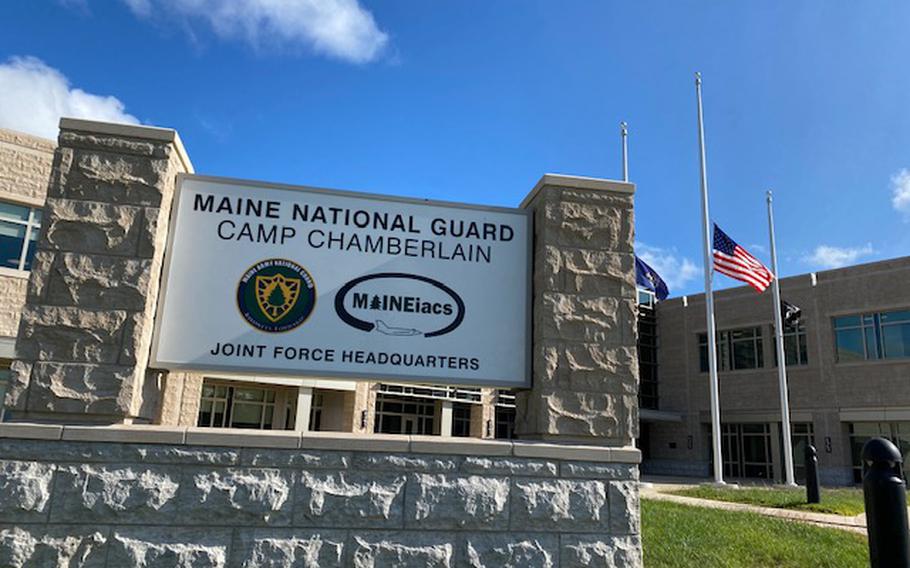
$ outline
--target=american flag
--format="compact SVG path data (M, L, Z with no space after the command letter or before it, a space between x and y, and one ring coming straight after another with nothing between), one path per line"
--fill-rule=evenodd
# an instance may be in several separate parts
M759 292L763 292L769 285L774 278L772 273L759 261L734 241L714 223L713 255L714 259L714 267L716 271L748 284Z

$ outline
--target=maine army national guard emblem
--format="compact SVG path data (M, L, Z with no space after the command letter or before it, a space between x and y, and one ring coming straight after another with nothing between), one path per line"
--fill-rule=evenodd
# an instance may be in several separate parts
M237 302L240 313L249 324L264 332L285 332L296 328L305 322L315 307L316 293L314 281L311 276L302 266L285 259L268 259L258 263L244 273L237 287Z

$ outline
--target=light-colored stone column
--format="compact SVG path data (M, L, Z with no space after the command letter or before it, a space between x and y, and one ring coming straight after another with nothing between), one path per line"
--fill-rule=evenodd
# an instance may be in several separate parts
M173 372L167 374L165 381L157 424L172 426L196 426L198 422L198 417L204 377L200 375Z
M442 437L452 437L453 417L453 405L452 401L440 401L440 418L439 435Z
M350 415L351 432L366 434L374 433L376 393L378 383L365 382L358 382L352 398L353 402Z
M193 170L175 130L68 119L62 119L39 239L18 334L17 353L7 404L13 411L13 419L110 423L150 422L158 418L165 373L147 370L168 222L177 173Z
M631 446L638 429L637 402L638 378L633 203L634 185L622 182L546 174L521 205L533 212L534 236L533 389L518 392L516 433L519 437L570 443Z
M295 431L305 432L309 430L309 425L312 408L313 391L312 387L298 387L295 423Z
M491 439L495 437L495 411L496 389L488 388L481 388L481 404L472 405L471 410L471 423L470 430L471 436L476 438Z

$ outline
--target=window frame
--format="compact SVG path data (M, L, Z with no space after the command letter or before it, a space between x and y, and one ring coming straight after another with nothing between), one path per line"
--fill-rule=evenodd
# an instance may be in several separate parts
M216 379L210 380L206 376L204 380L196 422L196 427L229 428L239 430L281 430L280 413L285 413L288 406L287 400L282 398L282 389L273 385L260 383L244 382L237 383L222 381ZM235 405L248 406L259 406L259 428L246 428L234 425ZM263 394L261 401L240 399L234 395L237 389L244 390L261 390ZM216 424L214 408L217 403L224 403L224 411L221 422ZM209 413L209 419L207 424L201 423L203 410L207 402L211 404L212 409ZM206 387L211 387L216 395L219 388L223 388L225 393L224 397L214 396L206 396ZM285 420L284 429L289 430L289 426ZM268 421L267 416L271 417Z
M784 342L785 360L787 367L796 366L809 366L808 332L804 324L801 322L795 326L785 323L783 336ZM773 348L773 365L776 369L779 363L775 325L772 323L770 328ZM786 361L787 347L787 339L791 337L795 338L796 344L795 362ZM802 356L803 352L801 345L805 347L805 361Z
M764 355L764 336L761 325L736 328L717 331L718 372L752 371L765 368ZM753 354L756 364L752 367L737 367L736 362L736 344L746 344L751 343L754 349ZM699 362L699 372L704 373L709 372L707 341L707 332L702 332L697 334ZM734 333L751 332L751 337L734 338Z
M910 312L909 308L897 308L885 310L836 315L831 317L835 357L837 363L858 363L863 362L902 359L910 359L910 355L906 354L892 356L888 354L885 339L886 330L910 325L910 318L893 321L884 321L888 315ZM863 348L862 359L844 359L841 354L839 332L854 332L858 331L862 340ZM838 321L847 318L858 318L858 324L839 324ZM910 347L904 348L904 353L910 352ZM875 342L870 348L870 340Z
M24 227L25 230L23 240L20 246L18 261L15 267L11 266L0 265L0 269L4 270L29 273L32 264L28 262L29 250L36 250L36 246L40 235L41 223L43 219L43 208L39 206L37 207L30 204L6 200L0 200L0 203L27 210L28 214L26 219L14 219L0 216L0 225L5 224L16 227ZM36 237L32 240L31 236L33 231L37 231Z

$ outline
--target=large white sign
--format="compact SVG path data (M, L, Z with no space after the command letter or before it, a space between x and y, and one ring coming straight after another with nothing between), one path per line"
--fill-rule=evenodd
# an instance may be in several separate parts
M529 386L530 217L522 210L441 203L196 176L180 176L171 222L151 365L159 368L230 372L235 374L382 379L493 386Z

